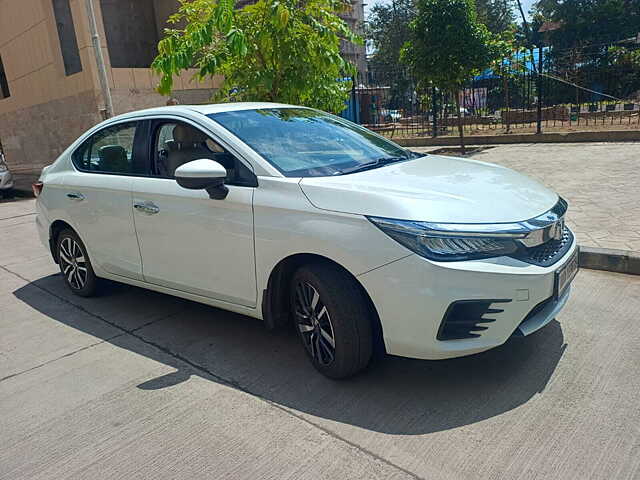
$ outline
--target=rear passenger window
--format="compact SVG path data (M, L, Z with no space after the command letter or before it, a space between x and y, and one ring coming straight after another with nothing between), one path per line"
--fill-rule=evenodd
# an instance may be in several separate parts
M73 153L73 164L80 170L100 173L131 174L144 173L144 165L139 165L134 156L134 144L137 122L128 122L108 127L91 136Z

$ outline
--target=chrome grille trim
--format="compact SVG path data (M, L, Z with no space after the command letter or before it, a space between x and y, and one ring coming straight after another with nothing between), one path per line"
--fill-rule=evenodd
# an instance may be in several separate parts
M552 239L561 237L564 227L564 216L568 207L567 202L560 197L557 203L548 211L531 219L517 222L488 224L437 223L429 222L416 222L421 227L417 233L433 237L479 237L510 238L518 240L524 246L530 248L547 242ZM427 228L426 232L422 229Z
M561 238L548 241L543 244L528 248L523 248L518 252L511 256L527 263L546 267L554 264L562 258L568 251L573 243L574 239L573 234L568 227L564 226Z

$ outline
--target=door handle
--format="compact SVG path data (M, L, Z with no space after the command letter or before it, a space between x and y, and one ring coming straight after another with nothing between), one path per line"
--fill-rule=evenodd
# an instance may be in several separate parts
M67 194L66 196L70 199L78 201L82 201L85 198L83 194L76 192L72 192Z
M134 203L134 208L139 211L146 214L151 215L159 213L160 209L152 202L147 202L149 201L145 202L138 202Z

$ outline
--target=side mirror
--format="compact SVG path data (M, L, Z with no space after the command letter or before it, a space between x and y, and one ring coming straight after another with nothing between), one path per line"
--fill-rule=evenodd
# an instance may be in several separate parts
M207 159L200 159L187 162L176 169L174 174L177 182L182 188L198 190L205 189L209 194L210 198L220 200L225 199L228 193L228 189L224 184L227 174L226 169L219 163L213 160Z

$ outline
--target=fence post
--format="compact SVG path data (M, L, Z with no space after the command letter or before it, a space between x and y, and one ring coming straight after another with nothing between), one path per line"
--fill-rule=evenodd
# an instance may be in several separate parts
M356 88L357 76L352 75L351 79L352 81L351 96L352 114L353 118L349 119L356 123L360 124L360 115L356 94Z
M537 84L537 129L536 133L541 135L542 131L542 57L543 53L542 44L540 44L538 48L539 57L538 61Z
M437 111L438 113L437 105L437 101L436 88L432 86L432 113L433 117L432 124L432 137L437 137Z

